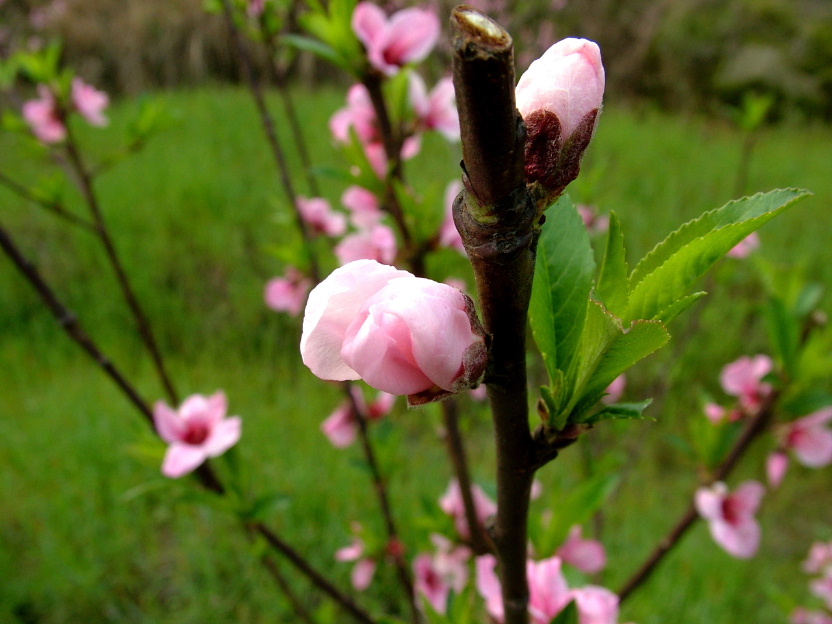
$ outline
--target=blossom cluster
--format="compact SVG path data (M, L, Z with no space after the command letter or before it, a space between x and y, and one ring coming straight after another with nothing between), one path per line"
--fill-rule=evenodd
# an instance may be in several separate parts
M77 77L72 80L71 93L71 108L65 107L51 88L42 84L38 86L38 98L24 102L22 110L23 116L38 140L45 144L61 143L67 136L67 115L69 110L77 111L89 123L95 126L106 126L108 121L103 112L110 102L106 93L98 90Z

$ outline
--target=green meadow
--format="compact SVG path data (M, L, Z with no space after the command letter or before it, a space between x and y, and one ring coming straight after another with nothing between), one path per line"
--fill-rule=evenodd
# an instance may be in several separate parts
M234 452L254 495L280 494L267 520L302 553L347 589L351 565L334 562L333 552L350 542L350 522L381 532L376 500L358 448L334 450L318 427L340 401L339 391L316 380L299 362L300 321L268 310L263 303L264 282L282 270L281 256L297 242L280 184L250 97L242 89L214 88L156 94L171 117L164 130L141 151L104 174L96 186L123 260L159 338L180 395L226 390L231 412L244 418L243 438ZM66 337L9 260L1 257L0 276L0 622L248 623L297 621L258 560L260 552L230 515L195 501L193 482L167 482L158 471L164 447L107 377ZM587 452L604 453L622 478L604 510L602 535L611 563L598 582L615 589L633 572L686 507L697 482L696 466L683 449L689 421L700 418L703 392L724 400L717 381L721 367L740 356L768 350L761 309L766 297L752 261L724 260L705 283L710 295L670 326L681 340L643 362L630 376L626 398L657 398L645 421L603 424L539 473L546 492L532 510L554 509L585 472ZM622 107L609 103L579 178L569 189L574 199L620 215L633 262L681 223L733 198L743 135L725 122ZM762 547L753 561L734 560L716 546L700 523L622 610L621 622L715 624L786 622L780 604L808 602L807 578L799 568L812 540L832 538L829 472L792 466L783 487L764 499ZM126 372L149 403L163 396L99 246L93 238L0 187L0 225L9 230L108 355ZM749 170L747 193L788 186L808 188L816 194L763 228L760 258L802 271L813 281L831 284L832 127L789 122L760 132ZM407 411L401 403L389 420L372 429L410 556L428 545L425 517L441 515L435 503L451 478L435 407ZM343 102L342 90L295 91L323 194L336 203L344 186L336 172L343 164L329 137L326 120ZM417 193L436 199L434 212L419 216L417 230L428 235L442 220L444 187L458 172L460 153L436 137L426 137L422 153L406 165L406 176ZM28 183L41 183L56 170L43 153L17 135L0 135L0 170ZM464 398L464 426L476 480L492 491L492 446L486 409ZM122 142L139 101L117 102L107 131L77 128L92 162ZM385 566L361 603L380 612L402 604L393 570ZM773 441L760 440L730 482L762 477L765 457ZM438 279L453 275L472 281L460 257L444 250L429 267ZM306 582L280 564L311 609L332 609ZM276 97L271 103L283 137L288 133ZM81 199L68 187L67 203L81 214ZM299 174L298 190L309 194Z

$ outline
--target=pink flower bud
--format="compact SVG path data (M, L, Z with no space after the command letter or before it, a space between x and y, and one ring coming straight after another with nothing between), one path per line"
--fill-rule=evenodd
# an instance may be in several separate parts
M583 39L568 38L556 43L522 75L515 90L517 107L527 126L526 151L526 180L540 183L551 199L560 194L567 184L577 177L582 155L592 137L601 107L604 89L605 77L599 48L594 42Z
M109 98L107 94L102 91L96 89L79 78L75 77L72 82L72 97L73 103L77 111L91 124L97 126L105 126L109 123L107 119L103 114L103 110L109 105Z
M289 267L284 277L273 278L266 285L264 295L266 305L274 310L287 312L293 316L297 316L302 310L305 302L306 296L312 285L312 281L294 267Z
M740 406L748 413L756 413L762 405L763 401L770 395L773 387L769 384L761 381L773 370L773 362L770 357L761 354L753 357L744 356L724 367L721 373L720 381L724 391L728 394L738 398Z
M369 260L357 260L337 269L311 292L307 303L301 341L301 351L304 363L320 378L330 380L364 379L370 386L395 395L407 395L411 404L424 403L467 388L475 384L484 371L487 356L483 331L477 319L470 298L454 288Z
M43 143L48 144L59 143L66 138L67 130L54 94L43 84L38 87L39 98L25 102L22 108L23 116L37 138Z

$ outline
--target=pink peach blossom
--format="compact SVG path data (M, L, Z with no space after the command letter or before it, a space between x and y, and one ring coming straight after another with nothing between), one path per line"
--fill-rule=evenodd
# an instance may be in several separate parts
M761 380L773 370L773 363L771 358L765 355L757 355L753 357L744 356L725 366L722 371L720 379L722 387L727 394L737 397L742 408L750 413L755 413L772 391L772 386Z
M726 256L737 259L744 259L760 247L760 240L758 232L752 232L749 236L744 239L728 252Z
M723 406L712 402L707 402L704 406L704 411L705 415L714 425L718 425L726 421L731 422L735 422L743 417L743 412L739 409L735 409L729 410Z
M378 224L383 215L379 201L375 194L368 190L359 186L353 185L346 189L341 198L341 203L351 212L351 221L357 228L364 229L369 229Z
M612 381L606 389L606 395L601 400L604 404L611 405L616 403L621 399L626 388L626 374L621 374Z
M430 11L417 8L409 8L396 12L388 19L382 9L370 2L360 2L355 8L352 19L353 30L364 45L371 65L384 74L392 76L405 64L421 61L430 53L437 41L440 33L439 19Z
M383 264L390 264L395 260L398 250L395 234L391 228L382 224L376 224L368 228L359 230L343 238L341 242L336 246L334 252L342 266L361 259L374 260Z
M321 430L335 447L344 448L351 445L356 439L359 428L358 418L355 409L359 409L367 420L379 420L388 414L392 409L396 396L383 392L378 393L376 400L367 404L360 389L354 386L350 390L353 400L344 400L321 425Z
M265 0L248 0L247 13L249 17L255 18L260 17L263 13L265 9Z
M475 316L470 298L455 289L370 260L357 260L337 269L310 293L304 318L301 351L304 362L319 378L333 380L364 379L371 387L398 395L410 395L409 400L418 400L427 391L438 393L430 398L465 389L475 384L484 370L486 353L483 332Z
M377 566L376 562L372 559L368 557L364 557L365 545L363 541L356 536L351 544L336 551L335 556L336 561L343 562L356 561L351 574L351 582L354 588L358 591L363 591L367 589L371 583Z
M439 501L440 508L454 519L454 523L458 534L464 539L470 539L471 533L465 512L461 489L458 482L455 478L450 483L446 491ZM496 503L475 483L471 488L476 516L481 526L485 526L490 517L496 513Z
M832 571L828 571L825 575L812 581L810 584L810 590L812 594L824 600L828 609L832 609Z
M815 611L809 610L803 607L797 607L792 613L790 617L790 624L832 624L832 615L819 611Z
M468 579L468 568L467 563L471 555L470 550L464 547L456 547L446 538L438 534L431 534L431 540L437 548L437 552L433 555L426 553L420 554L414 562L414 588L417 595L422 595L436 612L442 614L446 614L448 598L451 590L458 594L463 591Z
M329 236L341 236L346 230L346 216L333 210L329 202L323 198L313 198L297 197L297 206L302 218L310 227L315 234L321 234Z
M791 450L799 462L805 466L815 468L822 467L832 463L832 431L826 426L832 419L832 408L826 408L782 426L777 432L784 449Z
M617 595L604 587L590 585L572 590L571 596L575 601L578 611L580 624L614 624L618 623L619 607L619 599Z
M464 247L461 237L457 229L453 219L453 205L457 195L461 192L463 187L462 182L458 180L454 180L447 185L444 201L445 207L445 217L440 228L438 241L440 246L454 249L464 254L466 253Z
M266 305L274 310L287 312L293 316L297 316L302 310L306 300L306 296L312 286L312 281L294 267L289 267L284 277L273 278L266 284L264 296Z
M418 125L426 130L435 130L441 132L449 141L458 141L460 137L459 117L455 101L455 92L451 77L442 78L429 93L422 78L414 72L410 78L410 100L417 117Z
M599 49L596 43L583 39L568 38L554 44L537 60L533 62L518 82L515 93L518 110L524 119L537 111L547 111L555 114L560 124L561 136L565 142L588 114L601 108L605 83L605 74Z
M746 481L737 488L734 493L730 494L725 483L719 482L708 488L701 488L696 492L695 501L697 511L708 523L712 538L727 552L736 558L750 558L757 552L760 539L760 528L754 516L758 508L765 489L758 481Z
M67 131L60 108L54 95L50 89L44 85L38 85L39 98L25 102L22 108L23 116L35 135L43 143L48 144L59 143L67 137Z
M107 126L108 120L103 114L103 110L109 105L109 98L107 94L86 83L77 77L72 80L72 101L77 111L91 124L97 126Z
M802 569L809 574L828 574L832 573L832 542L823 543L818 541L813 543L810 549L807 559L803 562Z
M584 204L578 204L577 209L585 225L591 234L600 234L608 231L609 227L609 216L599 214L598 207Z
M348 143L350 139L350 129L354 129L359 139L363 144L370 143L381 143L381 137L378 129L377 118L369 93L364 85L359 83L351 86L347 95L347 107L337 110L330 120L330 130L337 141L341 143Z
M572 528L566 541L558 550L557 554L564 562L572 565L586 574L596 574L606 567L607 560L604 547L598 540L582 538L582 528L577 525Z
M773 488L779 487L783 480L788 469L789 463L789 459L787 455L781 451L777 451L768 455L766 462L766 472L769 485Z
M227 400L224 392L218 392L209 397L197 394L189 397L184 401L178 410L174 410L162 401L157 402L154 407L153 417L156 429L161 438L169 444L162 466L162 472L166 477L177 478L193 471L208 458L219 456L237 443L241 434L241 419L237 416L226 418Z

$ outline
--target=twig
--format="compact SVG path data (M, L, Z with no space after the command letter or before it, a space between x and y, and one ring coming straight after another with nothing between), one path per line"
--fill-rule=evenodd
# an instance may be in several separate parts
M119 286L136 323L141 340L147 348L169 400L175 405L179 403L177 393L166 370L164 362L150 324L132 288L130 281L122 264L108 229L95 192L92 177L82 158L71 130L67 125L67 137L65 147L70 165L76 176L80 190L91 212L96 231L105 249L106 254L115 273Z
M367 419L351 392L352 383L344 382L343 388L358 423L360 437L363 452L369 468L390 544L394 546L390 553L394 561L398 577L407 597L411 610L412 621L417 624L421 620L415 597L413 580L405 559L397 527L388 496L386 484L381 472L369 434Z
M289 602L294 612L301 620L307 624L316 624L312 616L303 604L274 560L268 556L263 556L262 562L273 578L280 589L284 594Z
M620 602L624 601L647 580L667 554L676 546L700 516L692 503L666 536L662 539L642 565L638 569L624 584L618 593ZM748 450L755 439L767 429L772 420L779 393L775 391L771 393L756 415L751 420L725 459L713 473L706 485L721 481L728 477Z
M527 526L530 491L537 459L528 421L528 403L526 373L526 326L538 231L535 226L535 209L526 190L524 175L524 126L515 106L513 48L510 35L492 20L468 7L456 7L451 16L454 82L461 125L465 194L454 205L454 219L474 269L486 330L491 336L490 358L485 380L493 414L497 456L498 509L492 534L498 559L506 624L528 624L529 590L526 575Z
M317 259L313 251L312 236L309 229L300 212L297 202L297 197L286 157L279 140L273 118L269 112L261 84L255 75L252 61L245 43L234 20L233 10L228 0L221 0L227 25L239 57L241 69L254 99L270 148L277 165L283 188L294 215L297 227L302 237L309 264L310 275L316 283L321 281L321 274Z
M459 427L459 412L458 403L451 398L442 402L442 409L446 443L448 452L460 490L467 523L470 531L470 546L476 554L494 553L493 543L478 518L472 491L472 484L468 467L468 463L463 441Z
M97 230L95 224L84 219L67 210L62 204L44 199L40 197L30 189L18 183L0 171L0 183L23 199L33 202L48 211L65 220L71 224L82 228L97 234Z

